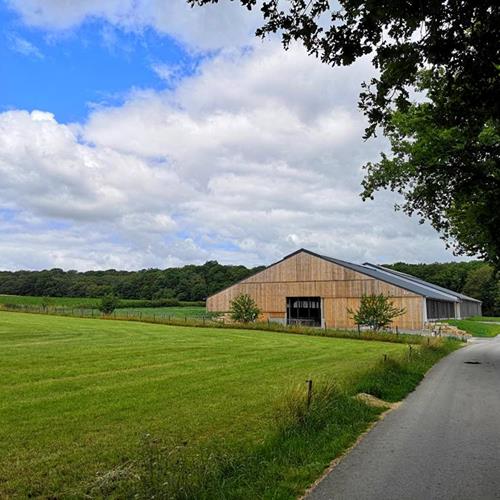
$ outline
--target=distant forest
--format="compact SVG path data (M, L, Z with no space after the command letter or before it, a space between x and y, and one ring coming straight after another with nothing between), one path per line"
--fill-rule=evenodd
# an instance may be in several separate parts
M463 262L423 264L409 264L400 262L385 266L392 269L409 274L435 284L464 294L483 301L483 315L488 316L500 316L500 282L491 266L480 261L470 261L468 262Z
M202 265L188 265L181 268L151 269L136 271L118 271L113 269L100 271L77 272L73 270L65 271L57 268L43 271L0 271L0 294L5 294L62 297L99 297L111 294L124 299L168 299L173 298L183 301L197 301L204 300L210 295L261 270L264 266L253 268L238 266L222 265L215 261L209 261Z
M253 268L238 266L222 265L215 261L209 261L202 265L188 265L181 268L151 269L136 271L120 271L114 270L79 272L72 270L53 269L42 271L0 271L0 294L7 294L61 297L99 297L110 294L125 299L168 299L173 298L184 301L199 301L220 290L263 269L264 266ZM410 274L430 282L465 294L483 301L483 314L488 315L500 315L500 283L489 265L479 261L456 263L414 264L398 263L386 266L393 269Z

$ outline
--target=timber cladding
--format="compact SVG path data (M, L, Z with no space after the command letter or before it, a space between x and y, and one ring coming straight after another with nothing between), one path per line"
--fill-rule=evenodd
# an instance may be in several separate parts
M405 329L423 329L423 308L426 301L422 296L327 260L306 251L300 251L236 284L209 297L207 301L207 309L212 312L229 312L231 300L241 294L247 294L251 296L262 311L262 319L275 318L286 318L286 297L321 297L324 321L327 327L340 328L350 328L355 326L354 321L349 317L348 309L358 309L363 294L383 294L390 297L395 306L405 309L405 313L394 321L393 325Z

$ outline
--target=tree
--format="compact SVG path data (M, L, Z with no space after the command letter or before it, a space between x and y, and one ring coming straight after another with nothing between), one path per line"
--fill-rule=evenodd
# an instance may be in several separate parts
M50 306L53 305L53 300L52 298L47 296L43 296L41 302L41 306L44 311L47 311Z
M393 159L384 155L378 164L368 164L362 197L368 200L379 189L393 189L406 198L403 208L409 215L414 213L429 221L459 253L478 254L500 267L500 240L493 228L499 227L500 169L498 162L500 143L500 65L500 4L493 0L393 0L389 1L343 0L336 2L325 0L266 0L261 3L254 0L239 0L250 11L260 4L264 22L256 33L260 38L279 32L286 50L294 40L301 42L310 54L333 66L349 65L360 57L371 55L380 76L362 84L359 105L369 120L364 138L374 137L379 126L391 140ZM220 0L187 0L192 5L217 4ZM420 104L411 103L412 90L420 94Z
M467 277L463 290L463 293L482 301L482 310L484 315L489 316L495 316L500 314L500 283L495 278L494 270L489 265L485 264L480 267L470 272Z
M405 313L405 309L401 309L394 306L393 302L387 297L382 294L376 295L363 295L361 299L359 309L355 311L348 308L348 312L358 326L368 326L375 331L388 327L396 317L400 316Z
M254 300L247 294L240 294L231 301L230 306L230 313L231 319L238 322L247 323L255 321L259 316L261 312Z
M112 314L118 305L118 299L113 295L107 295L103 297L102 298L99 307L99 309L103 314L108 315Z
M500 163L500 124L490 119L481 124L466 127L447 122L442 118L440 107L434 103L443 99L444 79L433 81L430 75L422 74L422 88L427 90L432 101L410 105L406 111L393 111L390 122L384 129L391 144L392 156L382 154L379 163L368 163L365 167L367 174L363 182L363 199L373 198L373 194L380 189L390 189L403 195L406 201L401 207L409 216L415 213L423 219L429 220L434 228L439 231L456 252L480 256L500 269Z

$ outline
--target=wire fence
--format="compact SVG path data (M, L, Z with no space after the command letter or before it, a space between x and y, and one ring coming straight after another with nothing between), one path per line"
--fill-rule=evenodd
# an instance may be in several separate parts
M300 325L290 325L269 321L250 323L236 323L229 321L223 316L219 316L208 313L202 316L192 317L188 315L169 314L168 312L140 311L128 311L117 309L110 314L105 314L96 308L46 307L35 305L8 304L0 306L0 310L12 312L19 312L80 318L90 318L107 320L131 321L176 326L207 327L268 331L327 337L412 344L423 344L429 342L422 335L390 332L380 332L357 330L340 330L328 328L319 328Z

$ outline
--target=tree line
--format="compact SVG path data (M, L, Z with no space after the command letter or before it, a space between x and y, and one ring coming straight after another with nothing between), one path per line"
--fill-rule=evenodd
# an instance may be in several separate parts
M183 301L202 301L212 294L263 269L263 267L249 268L241 266L222 265L215 261L209 261L202 265L188 265L181 268L155 269L148 269L137 271L119 271L114 269L99 271L78 272L74 270L64 271L58 268L40 271L0 271L0 294L58 297L100 297L111 295L124 299L143 299L147 300L164 299L175 299Z
M471 261L467 262L438 263L428 264L409 264L401 262L385 266L397 271L406 273L435 284L455 291L477 299L483 302L482 308L484 316L500 316L500 281L492 266L481 261Z
M202 265L188 265L181 268L155 269L148 269L137 271L125 271L111 270L79 272L72 270L55 269L39 271L0 271L0 294L60 297L100 297L111 295L125 299L141 299L145 300L168 299L175 299L183 301L202 301L212 294L245 278L263 269L264 266L249 268L243 266L223 265L215 261L209 261ZM500 282L496 276L493 267L481 261L423 264L411 264L400 262L386 266L395 270L413 275L424 280L465 294L483 301L483 314L488 315L500 315Z

